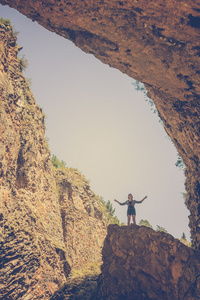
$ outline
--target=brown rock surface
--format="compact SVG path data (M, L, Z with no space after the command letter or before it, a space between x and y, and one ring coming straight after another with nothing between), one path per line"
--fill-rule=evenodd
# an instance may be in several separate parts
M100 276L99 282L98 299L107 299L111 300L122 299L130 300L155 299L163 300L171 299L176 300L180 299L195 300L200 298L200 252L194 250L186 246L178 240L166 233L162 232L156 232L148 227L135 225L119 227L118 225L110 225L108 228L108 234L105 241L102 253L103 259L102 272Z
M0 22L0 157L0 285L0 299L7 300L49 299L53 293L63 285L72 267L82 267L86 264L101 260L101 250L106 233L106 227L108 223L108 218L104 216L101 203L90 189L88 182L78 172L60 171L53 172L50 154L45 137L44 112L36 105L35 100L21 69L22 61L16 57L20 49L16 42L16 37L8 24Z
M64 283L71 266L79 267L91 260L95 260L95 248L101 247L106 224L106 220L102 218L101 211L94 203L94 198L86 184L76 188L76 184L65 173L59 171L56 177L59 196L59 201L53 176L49 151L44 138L44 114L36 104L27 82L22 74L17 56L19 48L9 26L0 24L0 118L1 122L0 135L0 231L0 299L48 299L57 288ZM47 28L69 39L86 52L92 53L100 60L145 83L149 93L156 105L166 130L175 144L187 167L187 177L186 184L187 192L186 203L191 212L190 225L194 247L200 248L200 191L199 168L199 112L200 38L200 9L198 1L188 0L179 1L165 0L149 1L145 0L123 1L78 1L0 0L1 3L10 5ZM129 227L110 226L103 251L104 263L99 283L99 299L134 299L163 299L200 299L199 266L200 259L199 253L184 245L167 234L155 232L148 228L135 226ZM86 250L89 244L90 249L89 256ZM85 226L87 221L92 229ZM96 257L100 259L100 249Z
M64 283L70 268L65 259L65 252L62 228L62 221L60 215L58 202L55 191L55 182L53 177L49 151L44 138L45 129L43 112L36 104L27 82L21 72L20 61L17 57L19 49L16 43L16 38L10 27L0 23L0 120L1 124L0 143L0 264L0 299L46 299Z
M89 183L82 174L75 169L69 168L61 170L55 170L55 176L59 198L60 207L63 227L63 233L67 260L71 267L77 269L82 268L86 265L93 262L102 262L102 257L101 252L103 247L103 243L107 233L107 227L109 223L109 220L105 213L105 208L100 201L98 196L95 195L90 189Z
M32 0L27 1L19 0L0 0L0 3L9 5L48 29L71 40L84 51L93 54L104 63L116 68L132 77L145 83L150 96L154 101L165 128L175 145L187 168L187 192L186 203L190 213L190 225L193 244L196 248L200 248L200 181L199 177L200 137L200 124L199 120L200 110L200 88L199 84L200 72L200 6L198 0L167 0L136 0L132 1L100 0L95 1L85 0L60 1Z

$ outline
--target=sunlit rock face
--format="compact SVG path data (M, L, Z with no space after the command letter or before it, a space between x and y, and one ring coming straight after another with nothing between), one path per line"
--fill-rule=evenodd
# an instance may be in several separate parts
M139 0L130 1L102 0L92 1L88 0L82 1L76 0L68 1L58 0L45 1L33 0L26 1L18 0L0 0L0 3L9 5L46 28L70 40L84 51L93 54L104 63L116 68L132 77L145 83L150 96L154 101L165 128L175 145L187 168L187 180L186 185L187 191L186 204L190 212L190 224L192 241L195 248L200 248L200 182L199 177L200 137L200 123L199 119L200 111L200 88L199 84L200 72L200 8L198 0L185 0L181 1L175 0Z
M90 188L89 183L82 174L75 169L69 169L59 170L55 170L54 174L56 181L57 190L59 195L60 208L62 220L64 241L66 252L66 258L71 268L79 269L92 262L102 262L102 257L101 253L105 237L106 237L109 220L105 213L105 208L100 201L98 196L93 193Z
M16 42L16 38L10 27L0 23L0 142L0 270L0 299L46 299L64 283L69 272L70 268L65 258L65 249L59 203L56 195L49 150L44 137L45 132L44 119L44 113L36 104L28 83L21 71L21 63L17 56L19 48Z
M50 152L45 137L44 113L36 103L27 81L22 73L22 67L26 62L16 57L20 49L17 44L15 35L9 25L0 21L0 152L0 281L0 299L10 300L47 299L64 284L72 268L80 268L91 262L101 262L101 252L106 234L109 220L104 207L99 199L90 189L89 183L78 171L56 170L52 167Z
M107 299L111 300L122 299L130 300L155 299L163 300L171 299L175 300L182 299L192 300L199 299L200 295L200 280L199 276L200 268L200 253L186 246L179 241L168 234L163 232L156 232L147 227L132 225L130 227L114 225L108 226L108 234L105 240L104 247L102 252L103 258L102 272L99 279L98 299Z

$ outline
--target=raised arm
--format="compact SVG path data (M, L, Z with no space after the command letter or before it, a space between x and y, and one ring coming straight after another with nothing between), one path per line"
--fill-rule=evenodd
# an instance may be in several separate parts
M142 200L138 201L134 200L136 204L137 203L142 203L147 197L146 195Z
M115 199L113 200L118 203L120 205L126 205L127 203L127 201L126 201L122 203Z

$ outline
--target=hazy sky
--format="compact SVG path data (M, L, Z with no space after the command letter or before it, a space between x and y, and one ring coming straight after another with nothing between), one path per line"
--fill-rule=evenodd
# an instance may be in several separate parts
M171 141L167 137L165 130L159 122L157 116L153 114L148 103L144 99L144 93L135 91L133 84L134 80L97 60L94 56L86 54L76 47L69 41L48 31L12 9L0 5L0 17L9 18L16 31L19 31L18 38L18 44L23 47L21 54L25 54L29 64L24 76L32 79L31 87L37 103L42 108L46 115L46 133L51 151L61 160L65 161L68 167L77 168L90 181L91 189L105 200L111 200L117 216L121 222L126 222L126 206L120 206L112 200L116 198L121 202L127 200L128 193L132 193L135 200L141 200L146 194L148 198L143 203L136 206L136 222L146 218L154 228L158 225L163 227L174 236L180 238L184 231L188 240L189 238L188 217L189 213L184 204L183 194L185 190L184 185L185 178L183 172L175 166L177 159L177 152Z

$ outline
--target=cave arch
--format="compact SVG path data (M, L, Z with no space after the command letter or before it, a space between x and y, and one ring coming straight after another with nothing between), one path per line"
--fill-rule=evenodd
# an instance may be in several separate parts
M199 41L200 34L198 21L200 16L198 2L192 0L188 1L184 0L181 7L178 0L174 2L161 0L153 1L135 1L131 4L126 1L104 1L100 0L95 2L74 0L70 1L30 1L25 3L21 0L14 1L10 0L0 0L2 4L11 6L46 28L70 40L85 52L94 54L101 61L140 81L144 82L150 96L154 101L167 132L175 145L187 168L186 175L186 188L187 192L186 203L191 214L189 218L190 222L191 236L194 248L200 249L200 194L199 161L200 152L199 147L199 138L200 124L199 120L200 110L200 93L199 80L200 68Z

